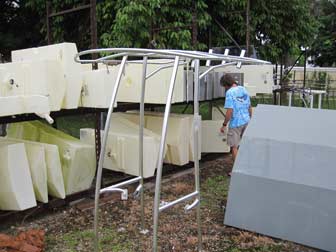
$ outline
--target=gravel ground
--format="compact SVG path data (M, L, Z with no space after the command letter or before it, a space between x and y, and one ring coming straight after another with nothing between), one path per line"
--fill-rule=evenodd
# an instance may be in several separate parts
M230 252L251 251L263 251L306 252L314 250L289 242L278 240L226 226L223 223L224 212L230 179L225 175L232 167L231 155L223 155L223 157L215 160L202 163L201 167L202 219L203 251L226 251ZM35 216L31 215L17 222L12 221L8 227L2 226L1 231L8 234L13 234L33 228L46 230L46 251L66 252L76 251L89 252L93 251L93 199L87 199L70 206L55 210L46 214ZM126 202L114 197L102 204L100 210L100 245L101 251L131 252L138 251L152 251L152 228L153 224L152 217L154 192L153 183L146 184L145 199L145 216L146 228L150 231L146 234L139 234L140 220L140 206L139 201L131 197ZM159 251L179 251L184 252L197 251L197 237L196 210L186 214L183 209L184 203L170 209L160 214L159 239ZM194 178L192 173L185 172L183 176L173 176L170 180L166 180L162 186L162 200L169 201L193 191Z

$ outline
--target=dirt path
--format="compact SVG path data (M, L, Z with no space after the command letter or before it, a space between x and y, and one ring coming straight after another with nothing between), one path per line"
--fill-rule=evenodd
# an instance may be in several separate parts
M201 165L202 221L203 245L204 251L225 251L230 252L251 251L286 251L290 252L297 251L304 252L315 251L289 242L277 240L225 226L223 222L224 212L230 179L225 175L232 165L230 155L226 155L222 158L212 161L206 162ZM121 201L115 197L101 206L100 218L101 250L110 252L114 251L118 252L151 251L152 241L152 219L154 190L152 185L146 185L145 200L145 210L146 226L150 233L145 235L139 234L140 214L139 201L132 198L127 201ZM92 231L93 223L93 199L88 199L48 215L35 218L30 217L11 226L4 232L11 234L32 228L42 229L46 231L46 251L53 251L57 252L64 251L70 252L74 251L93 252L93 235ZM196 251L197 245L197 231L195 210L185 214L183 209L184 203L160 214L159 241L160 251L178 251L183 252ZM162 200L169 201L193 191L194 176L186 171L183 176L176 177L165 182L162 187Z

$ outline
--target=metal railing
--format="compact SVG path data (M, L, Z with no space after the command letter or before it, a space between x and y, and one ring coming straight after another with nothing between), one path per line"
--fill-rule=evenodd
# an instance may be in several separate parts
M159 213L175 205L188 200L194 199L193 203L185 206L185 211L189 211L196 207L197 209L198 245L198 251L201 251L202 245L201 229L200 188L199 159L198 155L199 151L199 145L198 141L200 132L199 117L199 91L200 79L205 77L207 73L219 67L235 64L239 67L240 64L270 64L269 62L240 56L224 55L193 51L149 49L125 48L108 48L106 49L94 49L81 52L75 56L75 61L79 63L102 63L106 64L120 62L120 66L114 87L105 125L98 166L96 182L94 217L95 245L95 251L98 252L99 244L98 222L99 220L99 197L101 193L110 191L113 192L120 192L125 198L128 192L120 187L133 183L140 182L136 192L141 194L141 230L145 230L144 223L144 203L143 180L143 145L144 123L144 103L146 80L161 70L172 66L172 71L164 113L159 151L155 189L153 219L153 251L156 252L158 248L158 239ZM194 150L195 186L194 191L182 197L170 202L164 204L160 204L161 196L161 184L163 163L168 123L177 72L179 65L183 65L191 63L190 68L193 68L194 78L194 129L193 133L194 139ZM114 106L126 63L130 57L142 57L142 61L137 60L137 63L142 62L143 66L141 86L140 103L139 147L139 177L124 182L107 188L101 189L101 183L103 163L106 149L106 145ZM167 62L163 62L164 66L149 74L146 71L149 58L173 59L173 64L167 65ZM206 74L200 75L200 61L218 61L219 63L216 67L212 66ZM105 55L94 59L81 59L80 56L87 56L94 54L101 54ZM121 57L121 62L117 59Z

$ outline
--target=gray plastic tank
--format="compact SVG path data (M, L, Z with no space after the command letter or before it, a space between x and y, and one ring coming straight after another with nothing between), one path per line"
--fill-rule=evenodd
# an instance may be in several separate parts
M225 216L224 224L274 237L292 241L313 247L329 251L336 251L336 132L336 111L264 105L259 105L256 109L253 117L244 135L233 170Z

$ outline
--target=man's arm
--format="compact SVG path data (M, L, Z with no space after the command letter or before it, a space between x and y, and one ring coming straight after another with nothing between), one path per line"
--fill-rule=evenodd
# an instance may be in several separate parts
M229 91L227 91L225 95L226 95L225 100L224 108L227 109L225 116L225 119L221 128L220 129L221 132L224 133L227 125L231 119L232 118L233 110L233 99Z
M225 115L225 119L223 125L223 126L227 126L227 125L231 119L232 117L233 110L232 108L228 108Z
M252 106L250 104L249 110L248 108L250 118L252 118Z
M221 128L220 127L220 132L224 133L226 129L227 125L231 119L233 111L233 109L232 108L228 108L225 115L225 119Z

